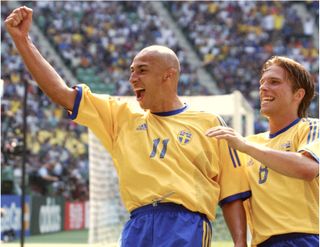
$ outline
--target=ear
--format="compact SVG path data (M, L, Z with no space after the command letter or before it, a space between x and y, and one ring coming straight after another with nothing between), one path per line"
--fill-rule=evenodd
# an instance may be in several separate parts
M305 89L301 88L300 88L294 93L294 97L297 101L301 102L303 98L305 95Z
M174 68L171 68L167 69L163 76L163 79L164 81L171 80L173 79L176 73L176 70Z
M171 80L170 79L172 76L172 74L170 70L169 68L168 71L167 69L163 75L163 81Z

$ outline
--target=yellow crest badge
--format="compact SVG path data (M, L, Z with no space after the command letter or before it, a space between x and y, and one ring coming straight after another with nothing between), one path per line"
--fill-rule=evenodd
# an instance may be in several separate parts
M190 131L188 130L183 130L179 132L177 138L179 142L180 143L184 145L189 143L191 141L192 135Z

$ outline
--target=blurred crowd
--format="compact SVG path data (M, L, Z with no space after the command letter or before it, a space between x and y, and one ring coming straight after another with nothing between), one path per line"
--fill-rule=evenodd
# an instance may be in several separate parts
M318 48L313 36L315 27L317 28L319 3L315 1L299 2L308 11L305 20L298 14L293 2L256 2L248 1L230 2L198 2L180 1L163 3L172 15L202 60L203 65L212 76L223 93L230 93L236 89L240 90L255 109L259 109L258 86L261 66L266 59L275 54L286 55L302 63L312 74L317 82L319 71ZM179 89L179 95L205 95L209 93L208 89L199 83L196 72L197 68L187 61L185 51L179 44L175 34L151 6L149 2L130 1L126 2L102 2L35 1L23 3L34 9L34 22L40 29L78 81L71 84L82 82L89 84L93 91L108 93L114 95L132 95L128 82L131 60L139 50L148 45L161 44L171 47L177 54L181 62L182 71ZM88 198L88 138L86 129L68 120L66 111L52 103L35 84L26 71L1 21L1 77L4 81L4 91L1 107L1 153L2 181L14 181L11 187L9 182L4 188L9 188L16 194L20 194L21 170L22 156L24 83L28 81L27 120L27 178L29 193L44 195L60 195L71 200L83 200ZM255 132L264 131L267 127L264 119L256 117ZM5 2L1 2L1 15L2 21L11 11ZM63 71L45 53L44 55L64 79ZM318 117L318 99L311 105L312 115ZM31 36L38 45L37 36Z
M165 44L174 50L177 54L181 63L182 76L179 90L181 94L187 95L202 94L207 94L206 88L200 85L195 71L186 60L185 52L178 43L177 39L173 31L168 28L163 19L153 10L149 2L129 1L119 2L115 1L105 2L57 2L53 1L47 2L33 2L32 6L37 14L36 22L42 31L43 31L57 51L63 58L66 64L77 77L79 81L88 83L94 90L105 89L108 93L116 95L133 95L128 81L132 59L137 52L144 47L153 44ZM46 18L49 16L53 18Z
M314 30L318 29L319 7L319 1L233 1L215 2L173 1L166 4L168 9L182 29L200 56L205 67L215 80L222 91L226 93L230 93L237 89L241 92L254 108L259 109L258 88L262 64L273 55L282 55L287 56L303 64L312 74L318 85L319 67L319 54L318 45L313 36L317 34ZM318 107L316 99L311 107L311 112L315 117L318 113ZM301 8L300 15L298 13ZM305 14L302 10L306 10Z
M31 79L5 29L2 21L1 26L1 78L4 82L4 89L1 104L1 190L2 194L21 194L22 166L23 140L23 112L25 83L28 83L27 90L27 116L26 120L27 132L26 169L27 175L25 179L28 185L27 192L36 195L59 195L71 200L85 200L89 198L88 185L88 159L87 155L88 149L86 129L68 120L66 111L55 105L41 91ZM10 13L11 9L9 9L6 2L1 2L1 16L2 20ZM62 70L50 60L49 61L64 78ZM36 44L38 36L32 36Z

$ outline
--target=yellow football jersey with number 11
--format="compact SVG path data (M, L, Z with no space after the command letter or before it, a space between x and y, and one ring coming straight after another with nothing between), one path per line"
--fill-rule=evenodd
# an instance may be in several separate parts
M121 196L126 208L130 211L147 204L165 195L170 195L164 201L183 205L190 210L199 212L207 215L209 219L214 219L215 209L218 202L224 203L238 199L246 199L251 195L246 180L242 180L243 170L236 152L228 147L225 141L218 142L213 138L208 138L204 134L207 129L221 124L218 116L212 114L192 111L185 108L176 111L154 114L147 111L143 113L134 111L125 103L112 97L93 94L86 85L77 86L78 92L74 108L70 117L80 124L87 126L92 130L112 156L119 178Z
M261 243L271 236L276 235L295 232L317 234L319 233L319 182L318 177L310 181L306 181L282 175L268 168L250 157L246 156L247 161L245 165L252 194L250 201L250 214L253 227L253 237L252 241L253 245ZM272 135L267 132L248 137L249 140L267 147L283 151L294 152L309 152L315 160L319 161L319 119L303 119L298 119L285 128Z

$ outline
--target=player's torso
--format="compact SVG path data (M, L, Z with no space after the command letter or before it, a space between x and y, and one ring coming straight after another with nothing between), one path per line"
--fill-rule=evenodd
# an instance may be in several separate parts
M289 232L312 232L318 229L318 184L316 180L310 182L299 179L291 178L280 174L276 172L250 157L247 157L246 167L252 194L251 200L253 216L253 222L257 239L262 239L267 236ZM250 140L270 148L290 152L296 152L300 144L302 138L299 134L298 130L305 123L301 122L281 133L271 138L268 133L253 136L249 138Z
M174 192L170 197L170 200L185 200L187 204L194 204L196 201L201 202L210 200L205 196L213 197L219 193L218 189L214 184L214 179L219 173L218 168L217 161L218 156L215 152L214 141L204 135L205 130L212 127L213 119L199 117L202 115L194 115L197 113L187 111L177 115L164 117L151 114L141 115L137 115L121 127L117 138L115 142L113 155L119 175L121 188L126 188L121 191L125 201L130 202L128 206L129 210L147 203L151 203L153 199L160 197L167 193Z

